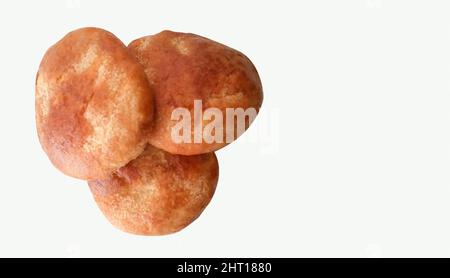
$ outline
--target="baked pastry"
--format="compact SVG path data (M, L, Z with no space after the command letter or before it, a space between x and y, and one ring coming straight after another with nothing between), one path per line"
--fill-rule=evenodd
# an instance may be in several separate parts
M124 44L110 32L96 28L82 28L69 33L47 51L40 65L36 80L36 99L35 103L37 131L41 145L53 164L65 174L79 179L94 179L106 177L138 156L144 149L146 144L144 134L152 122L153 108L153 97L142 67L129 52Z
M217 150L234 140L251 124L248 116L244 120L243 128L239 133L236 121L231 118L234 124L226 124L227 108L235 109L242 108L245 112L249 108L254 109L254 117L258 112L263 100L262 85L256 69L250 60L243 54L238 51L206 38L193 34L164 31L155 35L143 37L130 43L128 47L133 55L137 58L144 68L151 87L155 95L155 118L154 126L148 137L148 142L157 147L174 154L191 155L205 153ZM204 130L208 125L218 118L211 116L207 117L203 114L198 122L194 122L194 100L201 101L201 112L206 112L210 107L222 113L222 118L215 123L220 123L220 128ZM186 108L191 114L188 129L180 129L183 134L182 140L174 140L173 133L181 118L174 117L173 112L178 108ZM198 136L194 133L197 127L202 133Z
M149 145L139 157L123 167L106 179L87 182L100 209L109 221L118 228L126 232L141 235L164 235L178 231L187 226L199 216L210 201L214 193L218 179L218 163L214 153L190 156L173 155Z

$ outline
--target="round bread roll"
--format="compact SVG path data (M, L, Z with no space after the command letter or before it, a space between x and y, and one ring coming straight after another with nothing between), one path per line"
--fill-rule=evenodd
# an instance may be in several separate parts
M129 52L124 44L112 34L104 30L95 28L83 28L71 32L49 49L43 58L36 79L36 95L35 104L37 129L40 142L52 163L64 173L75 178L86 179L94 179L106 177L142 153L146 145L144 133L151 125L153 110L153 96L142 67Z
M190 156L173 155L149 145L145 151L137 158L124 167L121 168L107 179L88 182L94 198L100 209L109 221L116 227L126 232L141 235L165 235L181 230L195 220L209 203L215 191L218 179L218 162L214 153Z
M243 54L238 51L206 38L193 34L164 31L155 35L144 37L131 42L128 47L144 67L148 79L155 96L155 115L154 126L149 136L149 143L159 148L174 154L191 155L205 153L217 150L234 140L248 128L251 122L248 116L244 118L243 128L239 131L236 126L237 118L233 121L235 125L226 123L227 108L242 108L245 112L249 108L253 108L255 117L263 101L262 85L256 69L250 60ZM179 123L187 118L172 114L176 108L186 108L190 113L189 128L178 131ZM194 121L194 100L201 100L201 109L195 109L203 113L198 120ZM173 132L183 135L174 140ZM214 115L217 111L222 114L221 118ZM220 129L211 127L220 123ZM216 111L206 112L210 107ZM197 127L200 133L194 134ZM215 125L209 127L210 122Z

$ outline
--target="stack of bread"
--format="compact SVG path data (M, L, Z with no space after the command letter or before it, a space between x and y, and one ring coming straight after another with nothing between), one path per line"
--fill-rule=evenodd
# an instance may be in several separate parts
M117 228L130 233L142 235L164 235L179 231L191 223L201 214L212 198L218 181L219 167L214 152L230 143L229 140L197 140L173 141L173 130L177 122L173 117L173 111L180 107L195 114L194 101L201 101L202 112L211 107L225 114L228 108L255 109L259 111L263 98L261 81L255 68L250 60L238 51L198 35L167 31L137 39L126 46L110 32L97 28L83 28L71 32L47 50L41 62L36 79L35 103L37 132L42 146L53 165L66 175L87 181L96 202L107 219ZM195 128L209 124L212 119L202 119L189 122L193 127L185 138L192 139ZM231 128L224 120L222 128L226 130ZM245 126L246 130L251 122L247 121Z

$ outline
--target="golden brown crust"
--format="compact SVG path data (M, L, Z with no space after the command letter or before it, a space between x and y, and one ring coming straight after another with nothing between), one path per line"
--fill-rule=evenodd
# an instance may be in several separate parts
M142 235L163 235L179 231L188 225L198 217L210 201L214 193L218 179L218 163L214 153L190 156L173 155L149 145L141 155L107 179L88 182L92 193L100 209L109 221L118 228L126 232Z
M39 138L42 146L54 165L67 175L83 179L92 179L105 177L139 155L146 148L142 133L151 123L153 111L153 101L150 89L142 67L128 51L125 45L112 34L104 30L95 28L83 28L71 32L49 49L42 60L36 79L36 119Z
M148 80L155 94L155 123L149 138L151 144L172 153L190 155L214 151L226 145L224 132L224 142L203 143L175 143L171 137L171 129L177 122L171 120L172 111L176 108L181 107L188 108L193 116L194 100L203 100L203 110L213 107L219 108L225 117L225 108L241 108L245 109L252 107L259 111L263 99L262 86L257 71L249 59L241 53L233 49L203 37L193 34L164 31L158 34L141 38L132 42L128 47L144 67ZM203 121L203 127L209 122Z

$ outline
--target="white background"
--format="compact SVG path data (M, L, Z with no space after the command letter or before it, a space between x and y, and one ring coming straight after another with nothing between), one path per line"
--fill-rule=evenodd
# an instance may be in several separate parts
M0 256L30 256L85 257L108 256L184 257L281 257L450 256L450 62L450 3L446 1L395 1L379 0L323 1L120 1L1 1L0 6L0 170ZM165 29L197 33L239 49L250 57L260 72L265 91L263 110L250 131L241 139L219 152L220 180L215 197L200 218L182 232L162 237L140 237L127 234L113 228L98 210L85 183L63 175L52 166L38 143L34 119L34 80L39 63L47 48L71 30L85 26L102 27L114 33L126 43L141 36L153 34ZM255 140L245 140L259 132Z

